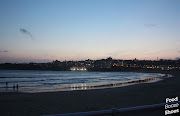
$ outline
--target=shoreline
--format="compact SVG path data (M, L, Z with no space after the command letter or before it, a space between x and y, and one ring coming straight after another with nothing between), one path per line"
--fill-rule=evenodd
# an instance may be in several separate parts
M120 81L108 83L101 84L85 83L76 84L72 84L61 86L57 86L53 88L54 87L45 88L47 87L41 88L43 87L39 88L21 88L17 90L8 90L7 86L6 88L6 91L0 91L3 92L11 92L28 93L35 93L52 92L69 91L83 90L83 91L87 90L98 89L103 89L110 88L121 87L134 85L138 84L147 83L154 83L162 80L166 78L172 77L172 76L168 74L159 73L158 72L156 76L145 78L139 79L137 79L124 81ZM132 71L129 73L143 73L152 74L152 72L132 72Z
M106 110L114 108L123 108L155 104L161 103L165 103L166 98L176 97L180 97L180 71L163 71L159 72L148 72L151 73L157 73L170 74L174 77L165 79L154 83L145 83L137 84L129 86L119 87L100 89L94 89L83 91L79 90L71 91L49 92L35 93L22 93L18 92L12 93L0 92L0 105L3 106L0 110L0 112L6 116L10 116L12 114L19 114L19 116L27 115L28 116L33 115L37 116L41 115L56 114L70 113L79 112L83 112L101 110ZM159 111L154 113L160 115L164 115L164 107ZM148 114L152 116L153 112L150 112ZM139 116L139 111L138 114Z
M128 86L139 84L146 83L155 83L159 81L161 81L165 78L169 78L170 77L166 77L160 76L162 77L151 77L143 79L134 80L121 82L112 84L96 85L88 86L82 85L84 86L76 86L78 85L74 86L61 88L48 89L47 87L47 89L41 88L43 89L39 88L37 91L37 87L35 90L33 89L28 90L19 92L22 93L39 93L54 92L60 92L65 91L63 92L70 91L85 91L89 90L104 89L108 89ZM17 91L14 93L18 92L20 91ZM9 91L12 92L14 91Z

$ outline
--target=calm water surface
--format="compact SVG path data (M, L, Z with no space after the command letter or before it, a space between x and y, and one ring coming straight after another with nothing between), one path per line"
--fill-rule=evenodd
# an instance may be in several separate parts
M18 84L19 86L18 91L27 92L38 92L62 90L72 90L76 88L81 89L87 89L88 86L100 85L117 83L125 81L129 81L134 80L147 78L151 77L155 77L162 76L162 74L154 73L145 73L125 72L86 72L66 71L40 71L20 70L0 70L0 91L6 91L8 92L13 91L17 91L17 89L14 90L12 86ZM8 82L8 86L6 86L6 82Z

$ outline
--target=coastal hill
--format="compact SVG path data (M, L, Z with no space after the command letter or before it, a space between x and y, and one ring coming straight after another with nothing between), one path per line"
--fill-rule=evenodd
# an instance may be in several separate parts
M164 59L156 60L139 60L135 58L136 59L130 60L125 60L113 59L110 57L106 59L94 60L90 60L90 59L83 61L60 61L56 60L52 62L44 63L4 63L0 64L0 69L19 70L46 70L65 71L107 71L128 71L147 70L180 70L180 59L178 60L162 60Z

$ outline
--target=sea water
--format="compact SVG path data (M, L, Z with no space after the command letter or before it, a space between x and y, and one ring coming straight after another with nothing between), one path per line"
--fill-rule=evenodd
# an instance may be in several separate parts
M91 72L85 71L87 72L81 71L45 71L25 70L0 70L0 92L10 92L14 91L27 92L39 92L54 91L69 90L82 89L86 89L97 85L101 85L117 83L134 80L143 79L153 77L157 77L162 76L162 74L156 73L146 73L126 72ZM13 89L14 84L16 86L18 83L18 89L15 88ZM8 82L8 85L6 85L6 82Z

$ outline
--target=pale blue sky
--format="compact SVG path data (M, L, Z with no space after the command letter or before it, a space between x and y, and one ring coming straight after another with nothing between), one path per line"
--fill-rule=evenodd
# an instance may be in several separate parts
M146 59L155 60L157 57L165 59L174 59L180 56L180 0L0 0L0 62L44 62L51 61L56 59L61 61L68 60L76 60L95 59L106 58L110 56L115 59ZM20 32L20 29L24 29L29 33L24 33ZM33 37L29 36L30 33Z

